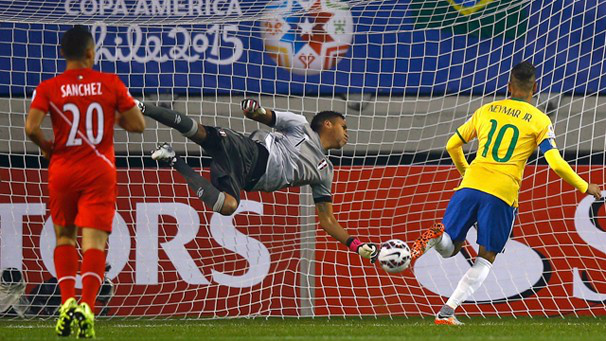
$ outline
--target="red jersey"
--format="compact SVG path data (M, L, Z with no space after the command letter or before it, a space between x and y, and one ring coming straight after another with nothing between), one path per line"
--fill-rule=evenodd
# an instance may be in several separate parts
M42 82L37 88L30 107L46 112L50 112L54 135L53 154L51 158L51 170L53 162L65 165L87 165L92 168L101 161L115 168L115 162L113 138L114 134L115 112L123 112L133 107L135 103L124 84L117 75L84 68L67 70L62 74Z

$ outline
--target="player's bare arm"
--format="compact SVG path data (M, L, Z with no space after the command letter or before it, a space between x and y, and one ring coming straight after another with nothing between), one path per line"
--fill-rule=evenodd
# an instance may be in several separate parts
M268 126L272 126L274 121L274 112L270 109L262 108L257 100L251 99L246 99L241 102L241 107L246 118L248 118L264 124Z
M41 148L42 154L46 159L50 159L52 152L52 141L47 139L44 135L41 129L41 125L45 117L45 113L38 109L32 108L28 113L25 125L25 132L29 139Z
M143 133L145 126L145 121L140 109L137 105L136 105L131 108L123 112L119 113L117 122L120 127L129 132Z
M377 247L373 244L362 244L357 238L351 237L339 223L334 216L331 202L321 202L316 204L316 208L321 227L330 235L337 240L350 248L350 250L355 252L364 258L374 260L378 253Z
M321 202L316 204L316 208L320 224L323 229L330 235L341 243L346 244L347 239L350 237L348 233L345 230L338 222L334 216L331 202Z

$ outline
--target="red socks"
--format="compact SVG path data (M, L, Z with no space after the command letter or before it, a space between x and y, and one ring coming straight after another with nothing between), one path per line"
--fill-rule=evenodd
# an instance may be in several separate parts
M78 268L79 255L74 245L60 245L55 248L54 253L54 261L57 278L61 294L62 304L69 298L75 297L75 289L76 275Z
M96 249L89 249L84 253L81 271L82 277L82 302L87 303L94 312L95 301L104 277L106 256L104 251ZM69 298L75 297L75 290L76 274L78 270L78 253L75 247L71 245L60 245L55 248L54 255L54 260L58 283L61 293L62 304Z
M83 287L82 292L82 302L88 304L90 308L94 311L95 301L104 277L106 256L104 251L97 249L89 249L84 253L82 266L81 270Z

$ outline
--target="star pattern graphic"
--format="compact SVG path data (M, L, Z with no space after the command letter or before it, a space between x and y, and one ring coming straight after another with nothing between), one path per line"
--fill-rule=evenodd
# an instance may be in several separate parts
M308 44L316 53L321 54L323 43L335 41L331 35L326 31L325 24L333 17L333 13L322 11L322 4L321 0L316 0L306 14L290 16L284 19L289 26L289 30L282 36L281 41L287 43L291 43L293 47L293 53L297 53ZM302 7L297 1L293 1L292 12L296 13L300 13L304 11Z
M314 27L315 26L314 23L310 22L308 17L305 17L303 22L301 22L298 24L300 31L300 35L303 36L310 34L311 34Z

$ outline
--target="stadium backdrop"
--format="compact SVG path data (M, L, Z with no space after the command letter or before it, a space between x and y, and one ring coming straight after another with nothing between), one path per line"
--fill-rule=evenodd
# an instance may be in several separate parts
M571 20L573 12L589 17L599 17L600 6L581 3L556 11L563 1L554 1L550 6L531 1L531 9L502 11L492 16L482 11L482 18L458 24L440 10L447 1L429 2L418 0L385 1L379 6L354 7L347 10L353 23L343 37L348 46L336 52L342 57L334 68L321 73L300 74L278 66L267 50L260 33L267 28L263 21L229 24L230 17L259 16L264 6L263 1L243 0L147 0L160 6L153 13L173 14L167 18L200 14L209 20L222 20L226 25L177 25L174 30L143 27L139 25L115 27L102 23L93 25L96 39L104 44L97 52L102 57L99 70L119 73L133 93L150 92L227 94L237 92L294 95L363 92L385 94L438 95L445 93L466 93L487 94L497 91L504 93L508 73L513 63L531 56L540 61L541 91L585 94L606 88L602 74L606 51L592 47L606 45L606 22L599 21L588 24L580 20ZM12 80L0 86L0 94L16 96L31 93L40 81L54 75L64 67L57 49L59 34L67 26L0 23L2 29L11 29L11 33L0 37L0 78ZM112 13L138 15L145 21L154 23L151 4L137 13L132 1L91 1L53 0L32 4L31 12L43 11L60 17L75 16L82 20L112 20ZM424 30L449 23L453 24L449 30ZM293 1L292 11L306 11L298 5L309 1ZM489 2L507 6L511 1L500 0ZM153 52L143 57L147 43ZM273 4L277 11L285 0ZM293 56L291 64L304 62ZM101 3L113 3L109 8L102 7ZM160 43L159 51L155 50L156 41ZM124 10L118 3L127 3ZM599 0L589 0L585 3L595 3ZM222 40L215 46L215 38ZM583 39L592 34L592 39Z

